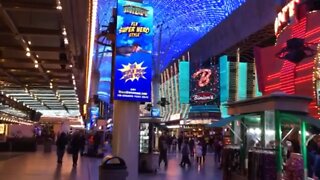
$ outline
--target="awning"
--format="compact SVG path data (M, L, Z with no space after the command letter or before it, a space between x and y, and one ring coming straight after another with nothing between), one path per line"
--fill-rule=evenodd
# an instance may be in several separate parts
M211 127L221 127L225 126L230 123L236 120L238 120L245 116L246 115L234 115L236 116L232 116L225 118L223 118L218 121L214 122L209 125Z

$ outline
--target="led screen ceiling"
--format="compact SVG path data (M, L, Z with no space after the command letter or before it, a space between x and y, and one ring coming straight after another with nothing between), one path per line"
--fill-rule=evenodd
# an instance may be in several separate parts
M236 9L243 4L247 0L144 0L143 2L151 5L154 9L154 28L155 33L154 40L154 57L160 59L160 68L163 69L175 58L177 58L194 43L198 40L227 17ZM100 25L107 25L110 19L112 13L111 8L116 6L116 0L99 0L98 17ZM159 51L160 53L160 57L157 56Z

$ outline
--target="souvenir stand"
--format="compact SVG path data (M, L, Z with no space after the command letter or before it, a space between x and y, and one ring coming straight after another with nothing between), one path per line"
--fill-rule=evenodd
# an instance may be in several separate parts
M271 95L230 103L228 103L228 113L232 116L220 120L210 125L214 127L226 127L225 132L232 132L232 145L224 146L222 158L223 178L225 180L241 179L256 180L267 180L274 179L281 180L284 173L283 169L286 159L286 148L285 143L287 140L300 143L300 151L303 161L304 175L304 179L307 179L307 154L306 143L308 134L307 129L310 125L320 127L319 121L309 116L308 115L308 106L311 100L309 97L283 94L271 94Z

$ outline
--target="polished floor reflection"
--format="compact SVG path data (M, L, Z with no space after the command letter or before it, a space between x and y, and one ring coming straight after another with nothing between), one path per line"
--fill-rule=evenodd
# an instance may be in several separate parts
M57 165L55 152L47 153L39 151L35 153L0 153L0 169L1 179L10 180L83 180L98 180L98 167L100 163L100 159L84 157L80 158L77 168L72 168L72 159L70 155L66 155L62 165ZM179 166L180 158L180 154L170 154L168 168L161 167L156 174L142 174L139 176L139 180L192 180L196 179L203 180L218 180L222 179L221 173L217 166L213 162L213 156L209 154L204 165L197 165L193 159L191 168L182 168ZM130 178L126 179L130 180Z

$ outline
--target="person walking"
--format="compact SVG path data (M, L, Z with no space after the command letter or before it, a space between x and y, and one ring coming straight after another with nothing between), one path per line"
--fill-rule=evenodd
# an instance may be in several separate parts
M58 164L62 164L62 160L65 152L65 148L68 142L68 140L67 136L65 132L63 132L59 135L58 135L56 143L57 149L57 162Z
M193 158L194 155L194 151L195 143L194 138L190 138L189 143L190 153Z
M206 141L204 139L202 142L202 159L204 164L205 162L205 160L207 152L207 145L208 145Z
M162 134L159 138L159 154L160 152L159 157L159 168L161 163L163 160L165 164L165 167L167 167L168 163L167 156L168 146L168 142L166 134Z
M219 141L216 141L214 145L215 153L215 162L219 164L221 163L221 153L223 148L223 144L221 140L217 140Z
M181 151L182 155L182 159L180 165L181 167L185 167L186 163L187 164L189 168L191 166L191 162L189 158L190 153L190 149L188 144L188 140L184 140L186 141L182 144L182 149Z
M178 151L181 152L181 148L183 141L183 135L180 134L178 138Z
M84 133L82 132L80 135L80 155L83 156L84 154L86 143L86 138Z
M197 141L196 144L195 151L196 155L196 159L197 163L201 164L199 163L201 163L202 153L202 145L200 141Z
M76 167L77 165L78 157L81 146L81 138L79 132L75 132L72 136L70 146L71 144L71 150L73 162L73 167Z

